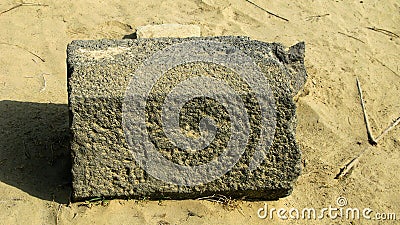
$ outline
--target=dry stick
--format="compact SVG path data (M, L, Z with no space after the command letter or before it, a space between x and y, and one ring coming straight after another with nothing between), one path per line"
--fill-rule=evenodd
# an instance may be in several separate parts
M356 166L359 161L359 158L365 154L365 153L371 149L372 149L372 146L369 146L369 147L365 149L361 152L355 157L347 164L346 164L336 176L335 179L340 179L344 177L348 174L349 174L352 169ZM398 117L395 121L378 136L375 140L377 142L383 138L386 134L400 123L400 117Z
M261 7L249 0L244 0L247 2L258 8L262 10L270 15L274 16L285 21L289 22L289 20L285 18L271 12Z
M362 91L360 83L358 79L358 77L356 77L356 81L359 94L365 122L367 131L368 139L368 140L372 145L376 145L376 141L371 134L369 122L364 103ZM370 147L366 149L361 152L348 163L345 165L335 177L335 179L340 179L349 174L352 169L356 166L359 161L359 159L365 152L371 148L371 146L368 146Z
M217 194L218 195L214 194L210 196L208 196L197 198L197 200L207 200L212 202L216 202L222 204L223 204L223 201L221 201L221 198L228 199L226 196L221 195ZM221 197L222 196L224 197Z
M397 76L399 76L400 78L400 74L397 73L385 64L379 60L373 57L372 58L378 62L383 66L389 70Z
M331 15L329 14L324 14L322 15L316 15L310 16L306 18L307 21L320 18Z
M385 135L396 126L400 123L400 117L399 117L387 128L375 139L377 142L382 139L384 135Z
M388 36L393 37L400 38L400 36L390 31L384 29L373 27L366 27L366 28L374 31L379 32Z
M350 35L340 32L338 32L338 33L348 37L356 40L360 42L365 44L365 42L361 40L360 39Z
M59 212L61 211L62 205L63 204L59 204L56 214L56 222L55 220L56 224L57 225L59 224Z
M373 147L371 146L369 146L369 147L365 149L361 152L348 163L342 168L341 168L340 172L336 175L335 179L340 179L344 177L349 174L352 170L357 164L359 162L359 158L363 155L369 150Z
M236 209L244 216L245 216L242 210L242 209L236 200L232 200L232 199L227 197L223 195L217 194L213 194L215 195L198 198L196 199L199 200L206 200L211 202L215 202L224 206L224 208L230 211L231 210Z
M43 82L43 86L41 90L39 91L42 92L46 89L47 84L45 76L44 75L46 74L42 74Z
M364 117L364 120L366 124L366 126L368 138L369 143L373 145L376 145L377 143L373 136L371 132L371 130L368 118L365 107L362 91L361 86L359 82L358 78L356 78L357 84L358 89L361 103L362 108Z
M14 6L8 9L1 12L0 11L0 15L1 15L17 8L25 6L47 6L49 5L38 3L21 3L19 4Z
M45 62L45 60L43 58L29 50L24 47L14 44L12 44L4 42L0 42L0 44L2 44L16 47L26 51L39 59L43 62Z
M359 158L372 148L372 146L369 146L369 147L365 149L361 152L348 163L346 164L336 176L335 179L340 179L344 177L348 174L349 174L352 169L356 166L359 161ZM400 117L398 117L398 118L375 139L374 138L375 143L376 143L383 138L386 134L400 123ZM360 93L360 97L362 100L362 97L361 88L357 77L357 85ZM365 117L366 115L365 110L364 112L364 119L366 119L366 121L368 121ZM362 101L361 99L362 103L363 105L363 100ZM364 110L364 106L363 109Z

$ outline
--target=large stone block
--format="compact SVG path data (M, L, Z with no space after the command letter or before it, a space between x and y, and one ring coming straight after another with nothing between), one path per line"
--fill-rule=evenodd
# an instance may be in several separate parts
M286 50L281 44L261 42L244 37L211 37L207 38L168 38L152 39L73 41L67 48L69 106L72 137L73 175L73 196L75 200L99 196L108 197L124 197L161 199L166 198L178 199L199 197L220 194L236 198L259 199L275 199L289 195L301 169L300 163L301 153L295 139L296 117L293 97L302 87L307 77L304 65L304 43L299 43Z

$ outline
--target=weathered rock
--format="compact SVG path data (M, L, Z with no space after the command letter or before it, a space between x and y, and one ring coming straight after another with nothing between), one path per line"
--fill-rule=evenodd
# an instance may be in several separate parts
M179 38L196 37L200 37L201 33L201 30L199 26L195 25L170 24L161 24L159 25L149 25L137 27L136 32L137 38L151 38L172 37Z
M300 163L301 153L295 139L296 118L295 107L292 98L302 87L307 77L304 65L304 43L300 43L285 51L282 45L274 43L265 43L244 37L211 37L209 38L174 38L118 40L74 41L67 47L68 85L71 130L73 138L71 143L73 159L72 171L73 177L73 198L77 200L98 196L109 197L130 197L137 198L146 197L154 199L170 198L174 199L193 198L215 194L221 194L235 198L244 197L251 199L275 199L289 195L301 169ZM239 127L239 132L234 132L236 128L228 125L233 121L226 104L236 104L229 94L221 97L225 105L207 97L196 97L182 106L179 116L181 129L187 136L196 137L202 134L202 117L207 116L213 119L218 129L212 142L201 151L191 152L171 143L163 130L162 107L170 92L186 80L199 77L207 77L224 81L236 92L241 99L246 110L250 132L241 156L237 160L228 155L224 160L233 161L233 166L225 173L208 182L201 182L196 185L190 185L190 171L178 171L176 180L162 180L163 176L171 172L155 159L147 155L150 151L145 144L129 138L134 137L136 131L144 132L159 154L169 161L182 166L195 166L202 165L222 155L230 140L231 135L239 133L245 134L246 127ZM149 89L147 99L142 99L133 94L129 95L129 90L149 88L141 83L137 72L151 64L150 71L156 73L157 67L150 63L142 64L155 54L177 44L208 41L231 47L211 50L203 46L199 50L221 52L222 57L240 52L246 55L260 68L261 74L269 85L264 94L259 90L252 90L252 85L263 82L249 76L244 80L242 76L227 66L218 64L218 54L213 56L213 62L190 61L190 54L181 59L187 63L169 68ZM136 113L127 104L133 97L136 105L146 105L143 115L144 130L135 130L135 122L137 118L130 119L130 113ZM264 154L257 167L251 168L261 142L265 144L260 148ZM259 100L264 98L273 102L265 108L273 109L266 115ZM157 175L149 168L156 165L161 165ZM253 66L243 61L243 65L238 65L237 70ZM269 126L263 127L264 115L268 116ZM201 85L188 86L194 93ZM138 160L139 156L148 157L147 162ZM160 58L166 62L173 57ZM182 52L176 51L177 56L182 56ZM230 66L236 62L227 60ZM263 139L273 138L264 143Z

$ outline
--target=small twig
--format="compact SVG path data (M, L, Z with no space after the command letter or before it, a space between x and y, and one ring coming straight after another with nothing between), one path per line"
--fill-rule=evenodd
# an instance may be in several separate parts
M383 138L387 133L399 124L400 124L400 117L399 117L387 128L375 139L374 140L369 130L368 117L367 119L363 100L361 86L360 86L358 78L357 79L357 84L363 108L364 116L367 126L368 137L373 139L374 143L377 144L377 142ZM372 148L372 146L369 146L369 147L365 149L361 152L348 163L343 167L341 168L339 173L335 176L335 179L339 179L343 178L349 174L358 163L359 162L359 158Z
M204 216L202 215L200 215L192 211L188 210L187 211L187 216L186 221L190 218L188 217L192 217L195 216L201 218Z
M345 177L351 173L351 172L355 167L358 163L360 158L369 150L373 147L371 146L369 146L369 147L365 149L361 152L348 163L345 166L341 168L339 173L335 176L335 179L341 179Z
M348 37L356 40L360 42L365 44L365 42L361 40L360 39L350 35L340 32L338 32L338 33Z
M235 209L237 209L243 216L244 214L237 200L233 200L223 195L217 194L213 194L215 195L198 198L196 199L199 200L206 200L211 202L215 202L219 204L223 205L224 209L231 211Z
M49 163L52 167L54 164L54 153L53 144L50 144L51 154L51 161L50 159Z
M206 200L211 202L215 202L221 204L225 204L223 203L225 202L221 201L221 198L214 194L215 195L203 197L197 198L197 200Z
M27 159L31 159L31 155L29 151L27 151L26 146L26 144L24 140L22 141L23 143L24 153Z
M322 15L315 15L306 17L306 21L308 21L321 18L327 16L331 15L329 14L324 14Z
M215 197L215 193L214 195L210 196L201 197L196 199L197 200L208 200Z
M18 4L8 9L1 12L0 11L0 15L1 15L8 12L20 7L27 6L47 6L49 5L38 3L21 3L19 4Z
M375 139L376 141L377 142L382 139L385 134L386 136L386 134L400 123L400 117L399 117L387 128Z
M289 22L289 20L283 17L269 11L263 8L249 0L244 0L247 2L258 8L262 10L270 15L274 16L285 21Z
M400 77L400 74L399 74L393 70L385 64L376 58L374 57L370 57L374 60L375 60L381 64L381 65L389 70L397 76Z
M384 34L391 37L400 38L400 36L388 30L383 29L374 27L365 27L368 29Z
M41 90L39 91L41 92L45 91L45 90L47 86L47 82L45 76L46 75L51 75L47 73L43 73L41 74L43 81L43 85Z
M14 44L12 44L4 42L0 42L0 44L2 44L16 47L26 51L31 54L38 58L39 59L43 62L45 62L45 60L43 58L29 50L24 47Z
M62 205L63 204L59 204L56 214L56 225L59 223L59 212L61 211Z
M371 130L368 118L365 107L362 91L361 86L359 82L358 78L356 78L358 90L359 92L360 99L363 112L365 124L366 124L368 139L369 143L373 145L376 145L377 143L373 136L371 132Z
M341 167L341 171L336 175L335 179L340 179L348 175L357 164L359 162L359 158L365 154L366 152L372 148L372 146L370 146L361 152L348 163L342 168ZM391 130L400 123L400 117L399 117L375 139L376 143L380 140Z
M341 179L348 175L352 171L359 161L359 156L358 156L354 158L342 168L341 169L339 173L335 176L335 179Z

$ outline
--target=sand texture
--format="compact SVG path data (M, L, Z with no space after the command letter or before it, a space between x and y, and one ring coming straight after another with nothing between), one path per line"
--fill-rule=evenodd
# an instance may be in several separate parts
M348 203L346 207L370 208L375 212L395 212L400 218L400 126L395 127L380 140L377 146L369 145L355 77L360 79L372 132L375 138L400 115L400 67L400 2L371 0L355 1L253 1L260 6L288 20L275 17L243 0L209 0L125 1L117 3L113 1L58 1L40 0L41 5L26 5L8 10L20 2L5 0L0 3L0 163L0 224L268 224L271 219L259 219L256 211L266 203L271 207L286 209L312 207L318 209L336 205L338 197L345 197ZM204 200L164 201L130 200L97 201L92 204L76 203L68 204L71 190L70 160L68 138L68 127L66 47L71 41L79 39L118 39L134 37L135 28L150 24L191 24L200 26L202 36L240 35L267 42L279 42L288 47L302 41L306 43L305 64L308 76L304 89L294 97L297 108L297 121L296 138L302 152L302 172L291 195L278 201L256 202L222 200L225 204ZM338 219L282 221L275 215L274 224L376 224L380 221ZM359 158L358 163L348 176L341 179L335 179L341 168L365 149L369 149ZM384 223L396 224L395 220Z

